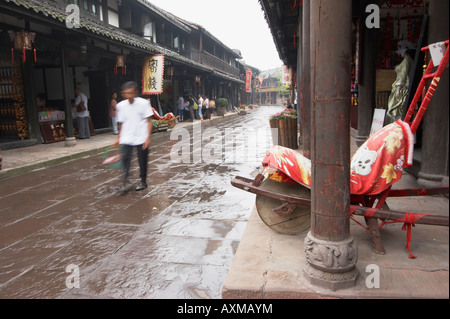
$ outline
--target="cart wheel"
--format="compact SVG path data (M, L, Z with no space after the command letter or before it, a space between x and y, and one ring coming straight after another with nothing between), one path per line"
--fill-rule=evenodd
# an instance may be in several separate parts
M308 231L311 225L311 207L309 206L297 205L290 215L282 217L272 210L282 205L282 201L269 198L261 195L256 195L256 207L260 217L266 225L276 232L282 234L296 235ZM286 183L280 183L267 178L258 186L264 189L284 194L295 195L302 198L311 198L311 193L309 189L300 184Z

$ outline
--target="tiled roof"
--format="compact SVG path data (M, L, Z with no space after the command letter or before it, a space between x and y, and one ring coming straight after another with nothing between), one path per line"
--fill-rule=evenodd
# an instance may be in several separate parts
M297 50L295 40L298 44L297 34L298 18L299 11L298 8L300 1L281 0L258 0L263 11L264 15L272 34L273 39L281 60L287 65L295 65L297 61Z
M143 38L121 29L105 25L85 16L80 16L80 28L88 31L99 36L108 38L120 44L124 44L130 47L136 48L143 52L149 52L157 54L164 54L166 58L188 65L232 81L242 82L241 80L221 73L208 66L198 63L183 56L175 52L157 45ZM61 7L57 2L37 0L0 0L4 2L11 3L29 10L33 10L35 13L44 15L46 17L50 17L62 23L61 27L65 27L66 16L65 8ZM72 29L76 31L77 29Z

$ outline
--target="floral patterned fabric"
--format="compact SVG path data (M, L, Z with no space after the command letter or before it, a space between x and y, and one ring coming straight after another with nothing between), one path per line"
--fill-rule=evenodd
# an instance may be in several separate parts
M369 138L358 150L354 155L351 161L350 170L350 193L353 195L372 195L379 194L401 178L402 174L404 168L412 165L413 144L413 137L409 125L400 120L396 122L386 126ZM269 173L270 178L281 182L294 181L303 185L309 188L311 187L311 164L310 160L293 150L282 146L275 145L269 151L263 160L262 164Z
M401 179L403 168L408 167L412 165L413 146L413 136L408 124L400 120L384 127L373 135L360 147L351 160L350 191L351 195L374 195L382 192L396 182Z
M265 169L265 173L268 173L270 179L280 182L296 182L310 188L311 184L311 164L310 160L292 149L284 147L274 144L264 158L262 164Z

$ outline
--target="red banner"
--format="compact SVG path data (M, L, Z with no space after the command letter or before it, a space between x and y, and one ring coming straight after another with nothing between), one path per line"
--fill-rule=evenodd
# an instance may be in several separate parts
M251 92L251 86L252 72L250 71L246 71L246 92Z
M287 85L287 84L291 84L292 80L292 75L291 68L286 67L288 66L283 65L281 68L281 80L282 84Z

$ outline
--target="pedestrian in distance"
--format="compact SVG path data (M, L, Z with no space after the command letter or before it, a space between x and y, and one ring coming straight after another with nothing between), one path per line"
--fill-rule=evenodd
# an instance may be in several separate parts
M191 94L190 98L193 104L194 118L196 120L198 120L199 119L198 114L198 107L199 107L197 99L193 96Z
M184 120L184 114L185 104L183 96L180 96L177 102L177 110L179 118L178 122L183 122Z
M110 104L110 115L112 123L113 132L116 136L118 134L117 117L117 112L116 108L117 104L117 93L113 92Z
M129 81L123 84L121 90L124 100L117 104L117 120L119 128L118 136L114 144L115 148L121 146L122 153L123 175L123 184L122 193L126 193L129 189L128 180L133 148L137 148L137 154L140 171L140 182L136 189L138 191L147 188L147 175L148 155L150 143L150 139L152 130L152 120L151 118L154 114L150 102L138 96L138 86L136 82Z
M188 106L190 118L190 122L194 122L195 118L194 111L194 100L192 95L189 95L188 99L189 106Z
M189 118L189 104L190 106L189 100L187 96L182 97L184 98L184 116L183 120L185 118Z
M90 137L89 117L88 104L88 100L85 94L81 91L78 87L75 92L76 97L75 101L77 122L78 129L79 135L79 139L89 139Z
M211 119L211 115L209 105L209 100L207 96L206 95L203 103L205 108L205 119Z
M198 97L199 95L198 102L198 116L200 120L203 120L202 107L203 103L203 99L201 95L199 93Z

